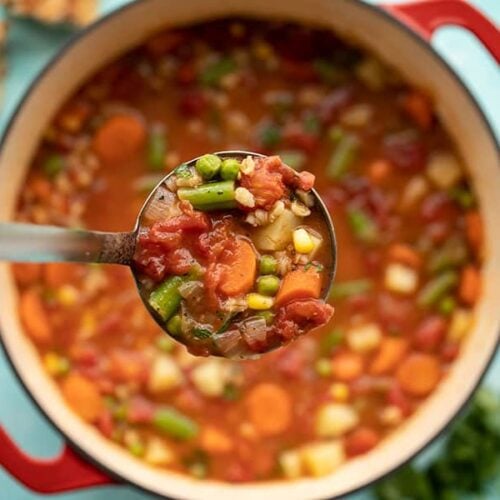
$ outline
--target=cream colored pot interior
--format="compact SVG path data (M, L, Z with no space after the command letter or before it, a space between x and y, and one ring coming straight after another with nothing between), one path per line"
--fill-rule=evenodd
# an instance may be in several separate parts
M230 500L235 499L309 499L341 495L376 479L413 455L442 429L461 407L477 383L496 346L500 314L500 198L500 168L497 149L478 112L459 84L431 52L394 22L351 0L290 0L283 2L232 0L143 0L94 28L70 48L41 78L16 117L6 139L0 158L0 219L9 220L13 214L19 189L42 130L63 101L95 70L157 29L165 26L230 15L244 14L265 18L280 17L327 26L358 40L398 68L414 83L430 90L438 103L440 114L459 145L479 195L485 221L487 240L487 257L484 272L484 293L478 308L476 325L452 371L418 413L403 427L374 451L346 464L330 477L238 486L212 482L198 482L186 477L154 470L123 452L77 418L65 405L54 385L44 373L35 350L23 335L16 312L17 297L9 270L4 264L0 269L0 328L7 351L23 381L38 403L59 428L84 451L110 470L151 491L177 498Z

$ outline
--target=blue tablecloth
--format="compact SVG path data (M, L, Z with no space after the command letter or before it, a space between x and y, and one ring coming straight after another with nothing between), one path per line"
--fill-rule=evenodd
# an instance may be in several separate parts
M434 38L433 44L437 50L454 68L473 92L500 139L500 71L491 57L471 34L459 28L447 27L441 29ZM14 22L11 27L8 43L9 65L3 107L0 116L0 131L4 127L10 115L29 84L47 62L73 34L69 31L51 29L26 20ZM56 455L61 445L61 438L46 421L23 391L4 358L0 352L0 424L6 427L21 447L34 456L47 457ZM145 500L153 498L128 486L113 486L96 488L72 493L56 495L58 500ZM10 477L4 470L0 468L0 500L41 500L42 496L30 492ZM500 23L500 0L473 0L473 3L485 11L496 23ZM500 389L500 356L498 356L489 371L484 383ZM130 0L101 0L100 9L103 14ZM372 497L367 490L349 497L349 500L366 500ZM420 456L418 460L423 460L436 449L437 443Z

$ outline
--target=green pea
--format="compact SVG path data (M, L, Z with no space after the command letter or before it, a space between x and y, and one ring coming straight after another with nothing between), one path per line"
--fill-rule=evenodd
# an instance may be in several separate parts
M331 375L332 371L331 361L329 359L325 358L321 358L316 361L315 366L315 372L322 377L327 377Z
M257 290L259 294L270 296L274 296L278 292L280 285L280 281L278 277L271 275L266 275L258 278L257 283Z
M64 157L61 154L53 153L46 157L43 163L42 168L46 176L50 178L54 178L64 169L65 163Z
M159 335L156 341L156 347L160 350L166 352L171 352L174 348L176 343L168 336L163 333ZM172 326L175 331L176 326L178 314L171 319L168 323L172 322ZM174 335L174 333L171 334ZM180 322L179 325L180 327Z
M456 300L451 296L445 296L440 302L438 306L438 308L439 312L445 316L447 316L451 315L456 307Z
M167 329L170 334L175 337L179 336L182 333L181 328L182 321L180 315L176 314L167 322Z
M257 316L264 318L267 326L269 326L273 323L275 315L275 314L268 310L264 311L261 311L257 313Z
M277 271L277 262L275 258L273 256L269 255L263 255L260 260L259 266L259 270L260 274L266 275L267 274L275 274Z
M240 163L237 159L229 158L222 161L222 163L220 171L220 175L223 180L235 180L237 177L240 170Z
M206 154L199 158L196 162L195 168L198 172L204 179L208 180L214 178L218 173L221 167L222 160L218 156L211 154Z
M145 453L145 448L143 444L139 441L135 441L127 445L128 450L131 454L137 457L142 457Z

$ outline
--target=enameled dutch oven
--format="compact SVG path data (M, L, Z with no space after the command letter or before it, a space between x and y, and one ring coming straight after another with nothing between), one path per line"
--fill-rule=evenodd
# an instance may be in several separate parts
M312 499L342 496L371 483L410 459L439 434L459 412L474 391L494 354L498 343L500 314L500 158L499 147L483 115L464 85L428 43L433 31L443 24L459 24L471 30L500 62L500 35L497 28L463 0L424 0L384 7L372 7L358 0L294 0L280 1L258 0L143 0L122 8L85 30L56 57L32 86L10 122L1 145L0 158L0 220L9 220L12 216L30 159L49 120L69 95L96 70L162 27L233 15L246 15L262 18L281 18L322 25L357 41L400 70L408 81L427 90L434 96L440 116L457 143L472 176L484 216L486 240L483 295L477 307L477 321L450 373L414 416L372 452L348 462L330 476L289 482L274 482L233 485L210 481L196 481L186 476L156 470L133 458L82 421L66 406L55 385L44 373L35 349L24 335L17 314L17 296L8 266L0 266L0 326L3 345L17 375L40 409L66 438L68 442L60 456L48 461L34 460L22 454L0 426L0 463L24 484L39 492L55 492L116 482L128 482L150 492L167 497L210 500L281 499Z

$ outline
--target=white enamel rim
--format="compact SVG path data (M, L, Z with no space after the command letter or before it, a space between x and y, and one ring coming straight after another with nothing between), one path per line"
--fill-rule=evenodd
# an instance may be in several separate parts
M332 475L318 479L233 485L210 481L196 481L184 476L156 470L131 457L80 420L68 409L52 381L45 375L34 348L23 334L16 312L17 296L8 266L0 265L0 327L3 346L19 378L36 403L48 418L80 452L112 474L152 493L175 498L232 500L236 496L241 500L260 498L278 500L317 499L345 495L378 479L411 458L438 435L462 408L479 382L494 354L499 338L500 307L497 300L500 294L500 162L498 146L484 117L468 92L451 70L425 43L387 15L356 0L291 0L284 2L233 0L192 0L181 2L170 0L144 0L118 10L88 29L66 46L63 52L53 60L30 90L11 121L3 138L0 154L0 220L10 220L14 211L17 194L42 130L63 101L93 71L125 50L137 44L148 34L165 25L185 24L205 19L240 14L263 18L283 18L327 26L348 37L352 37L398 68L408 80L430 91L435 97L439 112L449 131L456 139L479 196L484 218L487 250L484 271L484 288L482 298L477 307L477 319L459 358L448 375L415 416L371 453L346 463Z

